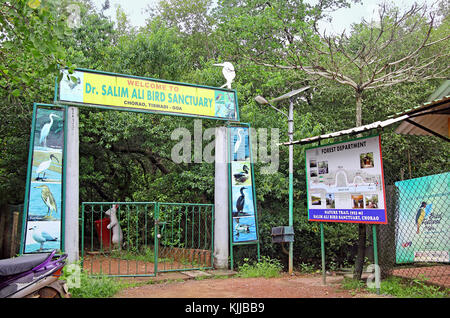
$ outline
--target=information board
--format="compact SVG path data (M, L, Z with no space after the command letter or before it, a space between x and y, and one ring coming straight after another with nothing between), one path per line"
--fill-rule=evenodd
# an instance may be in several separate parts
M307 196L309 221L340 222L377 224L387 224L385 201L384 183L380 136L363 138L306 149Z

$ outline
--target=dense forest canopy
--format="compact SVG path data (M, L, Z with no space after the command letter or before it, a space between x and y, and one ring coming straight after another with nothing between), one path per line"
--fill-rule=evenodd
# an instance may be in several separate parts
M0 203L23 204L33 102L53 103L54 84L60 67L92 69L173 81L220 87L224 82L221 70L212 64L227 61L233 62L237 75L232 87L237 90L242 122L248 122L256 129L267 129L269 141L272 129L279 129L281 142L287 141L287 121L270 107L264 108L254 101L255 96L277 97L293 89L308 85L312 87L305 99L295 100L294 140L352 127L356 124L366 124L423 103L449 74L449 6L444 0L431 7L415 6L408 11L390 6L380 6L378 23L355 23L347 33L338 35L323 34L316 26L330 11L359 3L351 0L290 1L236 0L191 0L161 0L155 8L148 8L145 27L133 27L123 8L111 8L108 0L98 9L88 0L13 0L0 3ZM171 131L182 126L193 133L195 120L187 118L80 108L80 201L154 201L211 203L214 199L214 165L210 163L173 163L170 151L178 140L171 140ZM449 146L434 138L396 135L391 126L382 133L386 185L404 178L422 176L448 170ZM260 173L267 163L259 161L255 163L257 199L263 254L279 257L281 246L269 244L271 227L288 223L288 147L279 147L279 168L271 174ZM294 246L296 262L315 262L318 256L318 224L307 222L304 153L303 147L294 147L294 222L297 239ZM341 263L351 261L357 241L357 232L352 225L326 225L332 260ZM201 120L203 130L224 124L212 120ZM105 15L105 10L116 10L116 17L113 21ZM414 163L409 175L405 168L409 161Z

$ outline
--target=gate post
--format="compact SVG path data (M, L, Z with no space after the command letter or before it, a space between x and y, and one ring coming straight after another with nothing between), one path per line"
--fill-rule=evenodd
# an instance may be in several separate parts
M215 177L214 212L214 267L221 269L228 269L229 243L229 230L228 189L228 152L227 127L217 127L215 135Z
M65 181L65 204L64 227L64 249L68 256L68 262L71 263L78 261L79 257L79 109L76 107L67 107L67 121L66 154L65 158L66 162Z

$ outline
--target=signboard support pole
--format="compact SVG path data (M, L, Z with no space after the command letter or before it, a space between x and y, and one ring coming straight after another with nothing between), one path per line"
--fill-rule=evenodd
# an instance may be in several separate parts
M228 190L228 165L227 161L228 157L227 127L217 127L215 137L215 183L214 206L215 215L214 220L214 267L221 269L228 269L229 244L229 238L228 234L229 229Z
M293 146L291 143L289 146L289 226L293 228L293 169ZM293 142L294 126L294 113L293 108L294 106L292 97L290 100L289 112L288 121L288 130L289 142ZM290 275L294 274L293 273L293 242L289 242L289 263L288 270Z
M321 236L321 248L322 266L322 272L323 284L326 285L326 277L325 258L325 250L324 233L324 229L322 221L320 224Z
M376 225L374 224L372 225L373 235L373 243L374 253L375 273L376 292L379 296L380 292L380 269L378 263L378 254L377 249L378 251L377 244Z
M79 173L79 109L76 107L68 107L67 112L67 130L66 147L67 151L66 160L65 210L64 223L64 249L68 256L68 262L71 263L76 262L79 258Z

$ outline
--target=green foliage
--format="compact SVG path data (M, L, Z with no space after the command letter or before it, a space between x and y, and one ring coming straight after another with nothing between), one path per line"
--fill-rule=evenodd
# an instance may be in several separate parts
M44 1L37 7L29 5L29 1L21 0L3 2L0 6L0 40L2 44L0 64L0 85L3 94L12 99L21 96L29 96L28 88L34 85L34 81L40 78L45 78L50 73L55 74L58 65L64 65L65 53L61 45L61 40L71 33L64 22L64 18L52 9L50 1Z
M443 290L438 287L427 284L425 278L420 278L409 281L402 280L401 278L395 277L390 277L387 279L382 281L380 288L383 294L386 294L401 298L444 298L448 297L450 290ZM374 292L373 288L368 290Z
M155 260L155 256L154 251L153 249L149 247L145 247L137 251L131 247L129 249L128 246L126 250L113 250L111 253L111 257L116 258L118 258L122 260L129 260L146 262L153 263Z
M275 259L271 259L270 257L262 256L261 261L250 264L248 259L244 259L244 264L239 267L237 276L246 278L255 277L261 277L268 278L279 277L281 274L282 267L279 260Z
M301 263L299 264L298 265L299 271L303 273L312 273L316 272L316 268L313 265L305 263Z
M407 280L393 276L381 281L380 290L381 294L388 295L400 298L447 298L449 294L450 290L441 288L427 284L424 277L412 280ZM366 283L361 280L357 280L350 278L344 278L341 285L344 289L356 291L356 292L367 291L374 293L376 292L376 288L367 288Z
M103 275L99 275L95 277L90 277L86 272L81 271L80 276L80 287L74 287L68 288L72 298L108 298L112 297L121 289L127 286L126 284L114 278ZM67 280L67 278L63 275L60 279Z
M237 91L242 122L249 122L254 129L268 129L269 141L272 129L279 129L281 142L287 141L287 120L273 109L259 105L253 99L258 95L271 99L308 84L314 88L305 96L307 101L295 100L294 140L353 127L355 122L355 91L351 88L326 79L309 76L298 69L274 68L256 64L253 59L265 60L269 64L290 65L307 63L306 56L299 53L309 50L311 60L326 64L328 54L317 54L325 46L313 32L313 25L330 11L357 2L344 0L325 0L313 5L304 1L222 0L212 9L213 1L205 0L186 1L166 0L160 3L143 28L132 28L123 10L117 9L118 23L114 23L88 1L41 1L39 7L31 8L26 0L4 1L0 6L0 99L0 203L22 203L24 197L32 102L53 102L55 80L58 66L78 67L217 87L225 83L220 69L212 65L217 62L232 61L238 74L232 87ZM191 118L80 108L80 201L149 201L211 203L214 199L214 165L209 163L173 163L170 150L179 140L170 140L174 129L182 127L194 134L194 122ZM402 178L417 177L448 170L449 147L436 138L397 135L390 126L383 131L382 140L385 180L388 185ZM280 145L279 167L274 174L264 174L262 170L268 163L255 162L255 176L261 253L286 265L288 260L282 245L271 243L271 228L288 224L288 148ZM320 262L320 231L317 223L307 221L305 177L305 147L295 146L294 151L294 264L317 266ZM439 81L420 81L365 91L362 103L362 123L368 124L422 103L439 86ZM352 263L357 243L357 226L346 224L325 224L327 259L337 266ZM367 25L359 24L354 26L345 44L353 53L376 38L375 33L371 35ZM80 6L81 24L76 28L68 28L66 7L70 3ZM255 247L239 246L236 250L236 264L255 254ZM448 18L444 12L441 23L432 33L432 40L448 33ZM409 38L389 52L397 57L408 51L403 49L414 42ZM202 129L213 128L225 123L202 119ZM445 51L447 41L425 52L431 58L438 50ZM276 106L286 111L287 103L280 103ZM342 62L342 56L335 56L337 65ZM299 39L307 40L311 47L306 47ZM136 233L131 229L126 235L134 237ZM203 140L203 147L211 141Z
M32 103L37 102L51 102L53 97L54 80L57 74L57 65L72 67L66 58L66 53L61 44L64 38L71 35L71 31L66 25L64 15L59 14L50 1L41 1L37 7L28 5L29 1L21 0L2 1L0 5L0 40L1 44L0 57L0 115L0 203L19 203L23 202L25 186L29 138L32 113Z

